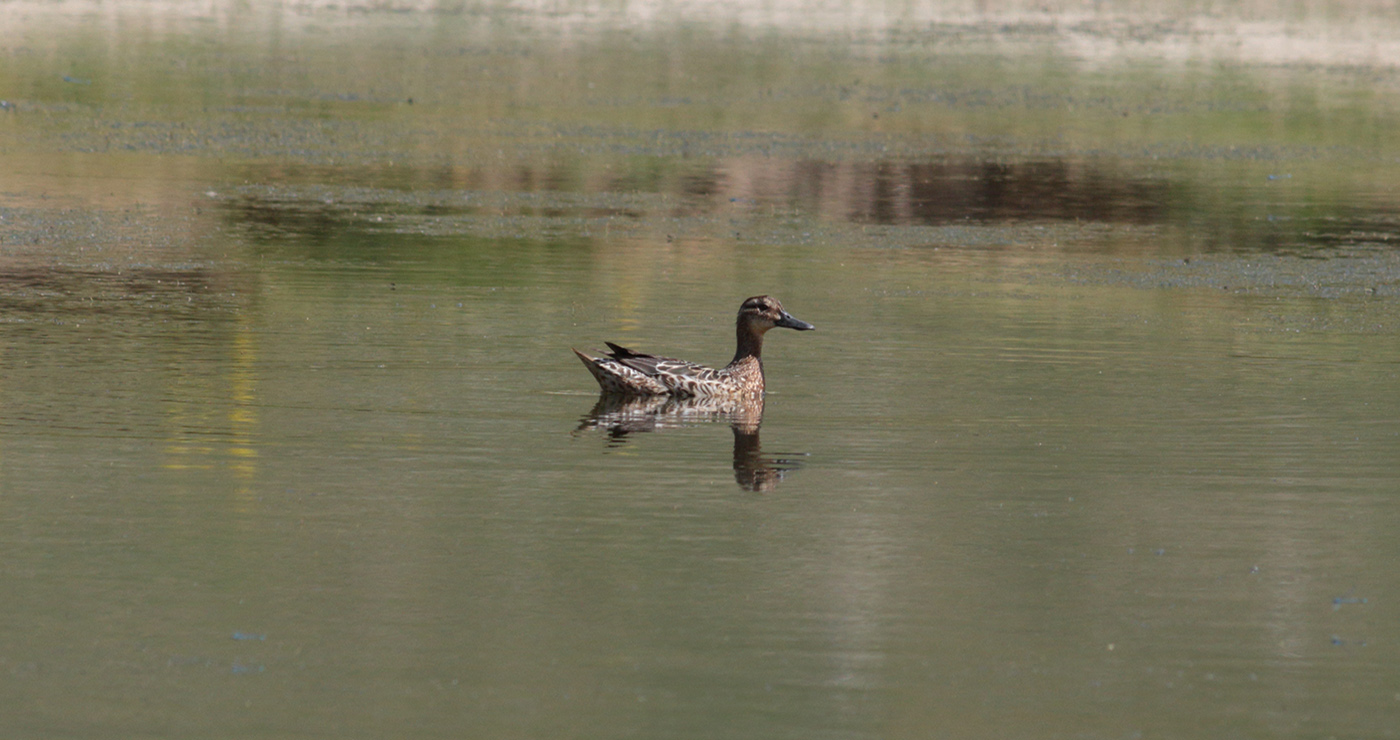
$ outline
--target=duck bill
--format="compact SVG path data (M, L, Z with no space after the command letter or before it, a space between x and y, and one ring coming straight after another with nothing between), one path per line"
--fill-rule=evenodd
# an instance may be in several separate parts
M783 311L781 317L775 324L776 327L781 327L804 331L807 330L814 330L815 326L809 323L800 320Z

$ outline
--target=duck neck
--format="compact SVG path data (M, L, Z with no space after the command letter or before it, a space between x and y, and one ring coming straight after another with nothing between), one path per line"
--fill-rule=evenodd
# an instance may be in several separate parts
M736 331L737 341L736 353L730 364L735 365L748 358L752 358L761 364L761 355L763 340L763 334L756 330L750 323L742 321L738 322Z

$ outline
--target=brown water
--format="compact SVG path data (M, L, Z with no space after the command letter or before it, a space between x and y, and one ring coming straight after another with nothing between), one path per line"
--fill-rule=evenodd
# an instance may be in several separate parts
M1400 733L1400 545L1400 440L1399 71L1388 62L1388 12L1362 5L1341 16L1302 8L1274 26L1268 8L1052 16L1023 12L749 9L717 4L671 16L649 6L314 6L18 3L0 12L0 494L0 734L9 737L440 737L851 738L1392 737ZM818 331L770 333L765 355L770 392L762 408L604 404L569 348L617 343L709 363L728 360L738 302L768 292Z

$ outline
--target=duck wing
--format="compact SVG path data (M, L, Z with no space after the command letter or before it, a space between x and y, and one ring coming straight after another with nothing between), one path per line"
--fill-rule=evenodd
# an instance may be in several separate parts
M608 356L627 367L654 378L664 379L670 377L706 377L714 372L711 368L699 364L673 358L662 357L638 352L610 342L604 342L611 351Z

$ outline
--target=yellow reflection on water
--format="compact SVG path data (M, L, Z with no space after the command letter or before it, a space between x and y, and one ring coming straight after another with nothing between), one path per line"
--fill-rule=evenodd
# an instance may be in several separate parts
M230 429L229 466L240 483L236 496L248 506L253 500L251 485L257 472L257 447L258 419L256 411L258 401L256 368L258 359L257 335L250 325L253 320L252 312L239 312L234 326L229 367L230 399L232 403L228 413Z
M209 373L192 365L182 369L178 362L171 369L163 403L166 432L162 468L171 471L189 470L227 471L238 483L233 489L237 511L251 511L256 501L253 487L258 471L259 435L257 363L259 358L257 335L251 324L257 318L252 312L238 311L225 347L207 347L206 351L227 353L227 360L214 363L217 372Z

